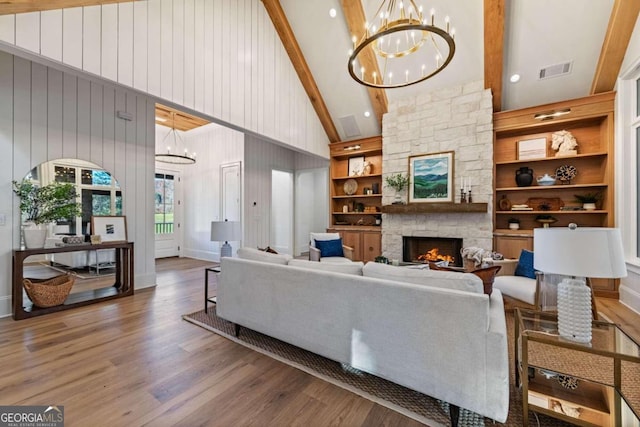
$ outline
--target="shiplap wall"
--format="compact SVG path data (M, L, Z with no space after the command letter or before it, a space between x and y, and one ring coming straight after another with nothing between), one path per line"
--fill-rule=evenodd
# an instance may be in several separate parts
M252 135L245 135L245 142L243 196L243 208L244 216L243 233L244 237L243 246L254 247L264 247L271 245L270 238L271 204L271 169L290 171L295 171L296 152L260 139Z
M155 279L153 223L148 219L153 217L154 137L154 102L146 96L67 73L5 53L0 51L0 147L3 154L0 158L0 213L6 214L6 225L0 227L0 316L11 314L11 269L12 249L20 246L19 226L20 222L19 202L12 192L12 180L20 180L34 167L45 161L63 158L76 158L93 162L111 172L123 189L123 212L127 217L128 239L135 242L135 260L136 288L154 285ZM135 116L131 122L116 118L116 111L126 111Z
M220 220L221 208L221 174L220 167L225 164L242 162L244 155L244 134L215 124L209 124L184 133L185 137L185 146L197 153L197 161L194 165L190 165L182 167L184 212L183 229L183 249L180 255L189 257L214 261L219 260L219 242L214 242L210 240L211 221Z
M329 158L328 139L261 2L257 0L150 0L0 16L0 40L50 58L193 109L236 126L325 158Z

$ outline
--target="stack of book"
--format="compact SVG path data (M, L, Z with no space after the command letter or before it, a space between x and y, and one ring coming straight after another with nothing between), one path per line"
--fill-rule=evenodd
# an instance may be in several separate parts
M512 205L511 210L514 211L531 211L534 209L525 204L514 204L516 205Z

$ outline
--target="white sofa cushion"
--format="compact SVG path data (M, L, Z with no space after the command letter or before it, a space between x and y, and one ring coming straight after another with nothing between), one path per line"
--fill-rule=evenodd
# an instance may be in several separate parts
M287 265L292 258L292 256L287 254L275 254L248 247L241 247L237 252L239 258L284 265Z
M536 284L536 279L520 276L496 276L494 280L493 289L499 289L503 294L532 305L535 304Z
M462 273L442 271L437 271L426 269L416 269L394 266L386 264L372 262L368 262L363 269L363 276L406 282L421 285L450 289L454 289L463 291L483 294L484 292L482 280L475 275L468 273Z
M349 261L348 263L341 262L337 263L318 262L299 259L291 259L288 264L289 266L293 266L317 270L330 271L347 274L362 275L362 271L364 264L363 262L353 262Z

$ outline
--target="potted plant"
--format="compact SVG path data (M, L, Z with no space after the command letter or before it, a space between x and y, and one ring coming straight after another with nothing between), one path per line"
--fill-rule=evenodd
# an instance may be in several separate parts
M508 225L509 229L516 230L518 230L520 227L520 220L514 217L510 217L508 220Z
M24 179L19 182L13 181L14 192L20 199L20 210L22 214L25 244L26 248L43 248L46 237L46 229L45 225L60 220L75 218L81 214L81 206L76 199L76 190L73 184L56 182L43 186L37 186L32 181Z
M404 204L404 202L402 201L400 193L406 188L409 183L409 179L406 174L396 173L398 174L393 174L386 177L385 180L387 186L392 188L396 191L395 200L392 204Z
M574 195L575 199L579 202L583 204L583 208L586 210L596 210L596 203L601 200L602 196L601 193L585 193L587 194L578 195L578 194Z

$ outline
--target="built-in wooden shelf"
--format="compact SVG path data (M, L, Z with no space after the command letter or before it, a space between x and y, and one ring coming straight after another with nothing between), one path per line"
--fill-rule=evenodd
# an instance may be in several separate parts
M383 205L381 209L382 213L395 214L410 214L433 213L486 213L488 209L488 203L415 203L413 204L401 204Z

